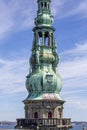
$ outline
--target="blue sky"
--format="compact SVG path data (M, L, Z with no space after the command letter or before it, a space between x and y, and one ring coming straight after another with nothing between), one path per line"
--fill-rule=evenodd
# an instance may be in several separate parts
M36 0L0 0L0 120L10 120L15 121L17 117L18 118L24 117L24 106L22 102L27 96L27 91L25 85L26 75L28 74L29 70L29 59L31 52L32 45L33 39L33 34L32 29L34 26L34 18L36 17L36 13L37 7ZM58 51L60 58L60 62L58 66L58 71L61 76L63 80L63 88L61 92L61 96L67 101L64 105L64 117L71 117L73 122L74 120L83 121L87 121L87 0L52 0L51 6L52 8L52 13L54 16L54 27L56 28L55 37L58 49Z

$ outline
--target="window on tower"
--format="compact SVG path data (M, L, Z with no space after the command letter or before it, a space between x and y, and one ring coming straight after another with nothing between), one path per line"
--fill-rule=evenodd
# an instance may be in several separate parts
M38 112L35 112L34 114L34 118L38 118Z
M39 41L40 45L43 43L42 32L39 32Z
M41 2L41 7L43 7L43 2Z
M48 112L48 118L52 118L52 112Z
M48 46L48 37L46 37L46 46Z
M45 1L45 8L47 8L47 3Z
M40 38L39 41L40 39L40 44L42 44L42 37L40 37Z
M45 45L48 46L49 40L48 36L48 32L46 32L45 35Z

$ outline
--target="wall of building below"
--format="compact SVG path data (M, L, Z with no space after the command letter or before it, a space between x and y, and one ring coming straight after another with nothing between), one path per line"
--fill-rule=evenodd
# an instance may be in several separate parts
M44 102L40 101L34 101L32 102L27 102L25 105L25 119L29 119L40 118L40 119L47 118L59 118L59 119L63 118L63 103L61 103L57 101L48 101Z

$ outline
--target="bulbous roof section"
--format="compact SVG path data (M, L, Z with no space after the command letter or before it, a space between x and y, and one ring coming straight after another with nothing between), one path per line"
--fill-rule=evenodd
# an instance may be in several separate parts
M55 71L46 72L48 71L40 71L40 73L31 74L27 76L26 85L27 90L28 90L30 98L32 95L39 95L37 97L42 93L54 93L59 94L61 90L62 86L62 82L61 77L57 74L53 72Z
M38 26L44 25L47 26L52 26L53 22L53 16L52 16L48 14L39 14L37 18L35 20L35 24Z

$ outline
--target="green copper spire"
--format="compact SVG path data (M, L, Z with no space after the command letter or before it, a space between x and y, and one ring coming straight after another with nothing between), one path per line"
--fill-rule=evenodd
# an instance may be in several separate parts
M65 101L61 98L60 93L62 86L62 82L61 78L57 72L57 66L59 62L59 58L58 56L56 44L54 36L54 32L55 30L53 26L53 17L51 14L50 6L51 0L37 0L38 6L37 16L35 19L35 27L33 28L34 38L32 46L32 53L29 61L30 63L30 71L26 78L26 87L28 91L28 97L23 101L25 106L24 108L25 110L25 118L23 119L17 119L17 126L14 128L23 129L43 130L68 130L72 127L71 124L71 120L66 118L63 118L63 105Z
M57 55L57 50L54 36L54 32L55 30L53 26L52 27L53 21L53 16L51 15L50 4L51 0L38 0L37 3L38 3L38 7L37 16L35 19L35 27L33 28L34 36L33 44L32 49L32 54L30 58L30 72L27 77L26 82L26 87L29 93L29 94L26 100L39 100L48 99L50 95L52 99L62 100L59 94L61 90L62 85L62 81L60 76L59 75L56 70L59 60L58 53Z

